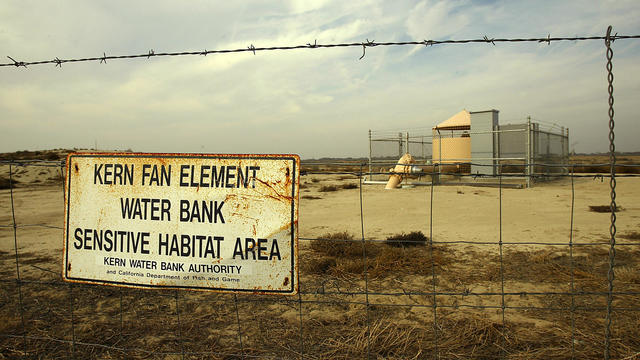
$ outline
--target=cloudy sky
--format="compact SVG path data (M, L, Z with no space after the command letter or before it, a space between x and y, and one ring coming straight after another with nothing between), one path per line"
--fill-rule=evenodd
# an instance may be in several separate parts
M603 40L544 44L530 43L384 47L369 48L361 61L362 48L339 48L159 58L64 64L61 69L50 65L0 68L0 151L74 148L124 149L151 152L258 153L298 153L304 158L332 156L363 156L368 153L367 130L393 130L429 128L461 110L499 109L501 124L523 122L528 115L537 120L569 127L572 146L578 153L608 150L606 73ZM44 60L130 54L221 49L338 42L434 40L497 37L602 36L610 23L620 35L640 35L640 4L637 0L621 1L305 1L71 1L8 0L0 3L0 62ZM640 97L640 40L619 40L614 43L617 148L621 151L640 151L638 104Z

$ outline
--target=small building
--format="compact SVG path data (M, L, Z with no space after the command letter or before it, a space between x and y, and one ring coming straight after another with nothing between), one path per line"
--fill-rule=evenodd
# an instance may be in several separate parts
M498 125L498 110L492 110L473 112L463 110L441 123L432 128L432 163L437 164L458 164L459 172L468 173L491 174L495 172L496 159L500 149L496 148L499 142L494 139L497 135ZM473 138L469 134L473 134Z
M447 164L467 162L471 159L471 142L469 134L471 126L471 113L465 110L463 110L432 128L432 162L435 164Z

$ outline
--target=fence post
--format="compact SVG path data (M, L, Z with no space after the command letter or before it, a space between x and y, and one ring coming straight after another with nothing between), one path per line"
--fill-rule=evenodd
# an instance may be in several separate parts
M442 161L442 138L441 133L439 129L437 129L439 140L438 142L439 146L439 159L438 163L441 167Z
M501 141L500 136L502 132L499 125L495 125L493 128L493 138L494 142L493 157L494 158L493 163L494 175L499 171L501 176L502 167L501 166Z
M547 140L546 145L546 154L545 159L546 159L545 163L548 164L550 160L551 156L551 148L550 146L551 142L550 131L552 130L548 130L546 133ZM549 176L550 170L548 165L546 166L545 167L545 175ZM544 180L548 181L548 178Z
M532 164L531 157L531 130L531 116L527 116L526 145L526 165L525 170L526 184L527 188L531 188L531 175L532 173L531 168Z
M566 143L565 134L565 129L563 125L561 128L560 140L561 142L561 163L562 165L566 165L565 158L566 160L565 151L565 141ZM564 166L561 169L563 174L567 172L564 171L566 170Z
M564 155L565 161L567 164L567 173L569 173L569 164L571 159L569 157L569 128L567 128L565 129L566 133L566 138L564 142L565 149L563 150L565 151Z
M368 180L373 180L372 171L372 132L370 128L368 132L369 142L369 155L368 159L369 165L368 167L369 171L368 176Z
M405 147L405 153L409 153L409 132L406 132Z
M398 136L399 151L398 156L399 158L403 156L403 136L401 132L400 133L399 131Z

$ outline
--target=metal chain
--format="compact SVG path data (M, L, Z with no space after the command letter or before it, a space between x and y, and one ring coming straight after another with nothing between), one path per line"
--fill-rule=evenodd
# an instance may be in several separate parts
M609 266L607 275L608 281L607 308L605 338L605 351L604 355L605 359L610 359L611 327L612 318L611 318L613 294L613 284L615 277L614 269L616 250L615 252L616 216L617 207L616 202L615 155L614 132L614 107L612 62L613 52L611 48L611 36L612 26L608 26L605 41L607 62L606 67L608 75L609 130L610 182L610 195L611 199L610 208L611 212L610 233Z

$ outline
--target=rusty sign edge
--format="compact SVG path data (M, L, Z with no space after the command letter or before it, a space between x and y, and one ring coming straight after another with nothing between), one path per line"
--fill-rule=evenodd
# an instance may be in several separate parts
M131 288L144 289L204 291L222 293L241 293L261 295L281 295L290 296L297 295L299 291L299 241L298 230L299 210L298 206L299 202L300 158L298 154L232 154L174 153L166 153L92 152L72 152L67 155L65 165L67 178L65 179L64 200L63 252L62 270L61 275L63 281L71 283L102 285ZM69 211L69 198L71 183L71 160L75 157L140 158L208 158L241 159L291 160L293 165L292 197L291 210L291 253L292 270L291 289L283 290L255 289L240 289L218 288L191 286L172 286L149 284L140 284L102 280L73 278L67 276L68 261Z

